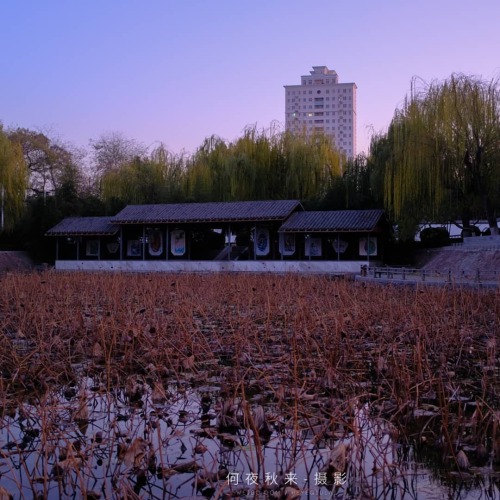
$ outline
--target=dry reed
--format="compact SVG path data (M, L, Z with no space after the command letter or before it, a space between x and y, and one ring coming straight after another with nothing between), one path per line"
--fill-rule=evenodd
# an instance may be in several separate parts
M330 452L323 456L317 449L332 450L353 438L347 471L354 487L367 494L374 486L361 465L371 453L375 469L388 470L387 446L361 446L367 425L360 411L370 414L370 433L391 433L391 442L420 447L435 443L442 448L442 461L464 473L464 453L483 445L488 455L499 441L500 385L499 330L500 293L465 289L373 287L319 276L66 274L49 272L40 274L2 276L0 285L0 399L2 403L1 427L13 444L3 442L2 461L17 455L33 496L46 496L57 488L62 495L74 490L89 498L130 495L130 484L148 489L153 498L168 490L170 477L189 473L195 480L195 491L217 494L245 494L225 479L230 465L258 476L254 490L294 496L284 478L300 465L309 475L329 469ZM168 450L174 441L187 441L181 430L191 425L192 460L182 464L172 461ZM279 437L282 449L275 451L276 484L264 484L271 471L262 451L272 436ZM26 487L12 465L3 473L23 492ZM217 436L221 444L220 458L214 455L205 444ZM220 459L233 449L229 462ZM325 487L337 488L329 477ZM188 399L197 398L194 410ZM90 422L93 435L86 434Z

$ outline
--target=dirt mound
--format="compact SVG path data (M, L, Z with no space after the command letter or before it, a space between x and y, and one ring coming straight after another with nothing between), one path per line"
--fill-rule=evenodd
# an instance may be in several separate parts
M423 269L444 271L451 270L455 272L469 272L478 270L485 271L491 271L500 270L500 249L475 249L453 248L448 247L434 253L434 255L423 267Z
M0 272L25 271L31 270L35 267L32 261L29 257L26 252L16 251L0 251Z

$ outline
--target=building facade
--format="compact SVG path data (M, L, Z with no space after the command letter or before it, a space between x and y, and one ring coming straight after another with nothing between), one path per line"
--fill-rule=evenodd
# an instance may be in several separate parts
M309 75L301 76L301 85L285 85L285 122L286 130L296 134L304 134L323 133L331 139L337 149L349 157L356 156L356 83L340 83L336 71L330 70L325 66L314 66Z
M155 271L172 272L186 271L195 272L221 271L250 272L294 272L348 274L359 272L360 265L379 265L383 260L384 249L391 228L383 210L307 212L298 200L268 200L260 201L189 203L143 205L129 205L113 217L68 217L45 233L55 239L56 269L65 270Z

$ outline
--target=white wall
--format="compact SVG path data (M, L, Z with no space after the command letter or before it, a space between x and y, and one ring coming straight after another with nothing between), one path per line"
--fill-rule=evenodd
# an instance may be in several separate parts
M111 271L132 272L261 272L282 273L295 272L299 273L338 274L359 274L361 266L367 261L227 261L142 261L97 261L59 260L54 267L58 270ZM378 261L370 260L370 265L380 265Z

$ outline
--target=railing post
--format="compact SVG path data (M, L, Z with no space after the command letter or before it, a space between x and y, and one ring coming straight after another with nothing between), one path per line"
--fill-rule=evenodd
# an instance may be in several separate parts
M476 271L476 278L477 282L480 282L480 272L478 268Z
M402 273L402 279L405 280L406 280L406 270L407 269L403 268Z
M448 273L448 282L452 283L451 282L451 268L449 268Z
M426 277L425 279L425 270L422 270L422 281L425 281Z

